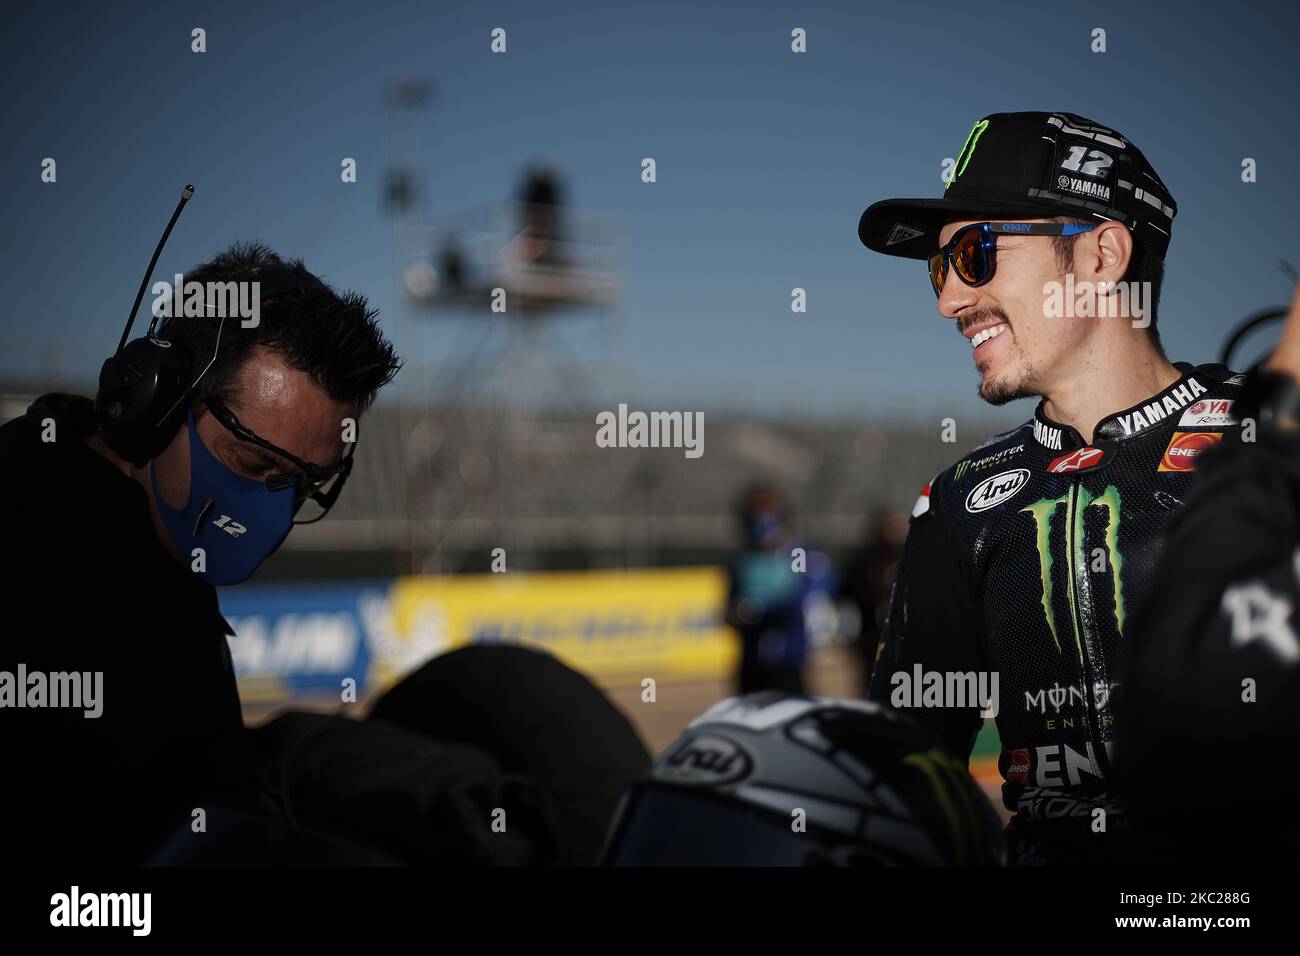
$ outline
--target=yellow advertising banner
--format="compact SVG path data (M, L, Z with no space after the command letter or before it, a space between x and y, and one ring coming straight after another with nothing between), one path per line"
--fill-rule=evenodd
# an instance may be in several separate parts
M649 676L663 682L721 678L734 670L739 655L738 641L721 620L726 588L726 575L720 567L652 570L490 574L449 577L411 577L395 579L390 594L395 636L400 643L403 635L436 635L436 643L447 649L478 641L501 641L542 648L594 679L609 685L634 684ZM396 678L380 655L371 678L382 685Z

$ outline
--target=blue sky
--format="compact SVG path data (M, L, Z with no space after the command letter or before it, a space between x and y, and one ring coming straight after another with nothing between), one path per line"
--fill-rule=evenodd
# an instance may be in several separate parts
M0 377L56 371L90 378L120 332L143 268L184 182L199 186L159 265L164 278L204 260L236 238L259 238L339 285L365 291L412 364L398 382L420 390L453 343L457 323L420 321L397 301L398 246L378 194L392 146L381 86L390 78L427 77L437 94L396 148L421 159L431 215L509 197L526 162L550 155L566 170L574 203L616 217L624 288L616 335L602 337L594 320L571 320L560 333L578 353L600 358L611 398L654 407L747 409L862 418L958 411L977 404L969 347L937 316L922 264L867 253L854 232L861 209L880 197L939 195L941 161L956 154L974 118L1006 109L1062 109L1100 120L1136 141L1179 201L1160 319L1170 358L1210 361L1234 320L1290 296L1278 259L1300 260L1294 168L1300 142L1294 99L1299 16L1295 4L1151 3L505 3L30 3L10 11L3 37L3 272L9 294ZM793 26L807 29L809 53L792 55L788 38ZM360 183L340 183L339 161L357 158ZM807 288L809 312L790 313L790 289ZM58 159L58 184L40 183L40 161ZM1242 157L1258 161L1258 183L1240 183ZM492 28L507 29L508 53L489 52ZM192 27L207 29L208 53L190 52ZM658 183L640 182L640 160L656 158ZM1107 30L1107 53L1089 52L1092 28ZM1022 420L1030 410L1023 402L999 414Z

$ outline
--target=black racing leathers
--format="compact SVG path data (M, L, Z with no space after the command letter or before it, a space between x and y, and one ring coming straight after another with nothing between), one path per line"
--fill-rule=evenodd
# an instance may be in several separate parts
M1135 618L1116 707L1124 729L1116 748L1116 788L1140 826L1169 836L1194 863L1226 858L1235 862L1269 859L1294 866L1300 849L1300 818L1295 804L1300 787L1300 522L1300 431L1273 428L1244 395L1237 405L1243 422L1257 422L1198 461L1199 484L1184 510L1169 525L1152 594Z
M1194 485L1195 455L1238 427L1231 406L1242 379L1223 366L1178 364L1180 378L1158 395L1100 421L1089 446L1074 429L1049 420L1040 403L1029 423L992 439L932 480L916 504L868 697L903 710L935 731L958 756L968 759L984 715L995 716L1002 747L999 759L1004 804L1014 815L1007 829L1011 863L1146 862L1161 852L1131 822L1110 791L1110 763L1116 730L1112 701L1128 618L1152 587L1158 537Z

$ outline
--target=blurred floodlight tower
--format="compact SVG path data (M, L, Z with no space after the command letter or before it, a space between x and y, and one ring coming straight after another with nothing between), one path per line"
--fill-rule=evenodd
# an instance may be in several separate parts
M394 275L398 273L398 264L412 259L419 250L425 192L418 187L419 171L425 166L419 140L419 116L432 99L434 86L424 78L393 78L383 85L383 97L388 114L390 163L382 178L381 203L384 211L393 221ZM399 378L396 389L399 449L402 458L398 472L398 492L402 501L405 570L413 570L416 547L412 527L412 463L406 449L423 415L424 396L409 387ZM425 365L422 337L399 295L395 315L399 341L403 347L408 368L419 369Z
M459 317L469 313L535 322L557 312L568 318L579 311L601 316L617 306L619 285L612 263L613 223L609 216L576 210L564 204L564 184L558 168L548 164L529 168L516 199L474 207L433 219L429 233L434 252L411 260L402 272L402 289L412 303L442 317ZM492 311L494 299L500 301L504 292L504 311Z
M418 180L419 153L417 116L432 101L433 87L429 81L416 78L392 79L384 85L384 98L389 110L391 163L385 174L383 182L383 202L388 214L398 220L418 211L421 195Z
M451 346L422 391L430 401L406 444L411 571L427 573L465 569L464 554L483 550L469 541L490 527L488 538L513 556L512 570L541 566L545 543L528 530L543 524L564 538L555 521L581 521L577 514L543 500L535 480L540 470L563 481L577 500L586 486L609 480L600 466L575 454L575 435L554 433L568 423L590 422L597 403L615 377L608 356L610 334L619 299L619 283L614 265L615 225L612 216L576 209L567 203L567 187L557 163L546 161L528 167L514 199L490 203L427 219L417 253L403 267L399 282L407 306L430 318L458 323Z

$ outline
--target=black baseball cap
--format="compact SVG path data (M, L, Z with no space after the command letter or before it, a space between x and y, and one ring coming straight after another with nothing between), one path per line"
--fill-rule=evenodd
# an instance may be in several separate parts
M1165 256L1178 205L1139 149L1116 131L1075 114L1060 112L993 113L974 123L957 156L953 176L940 199L891 199L874 203L862 214L858 230L861 241L876 252L923 260L938 248L938 236L944 224L958 219L1070 216L1083 219L1116 220L1129 227L1135 240Z

